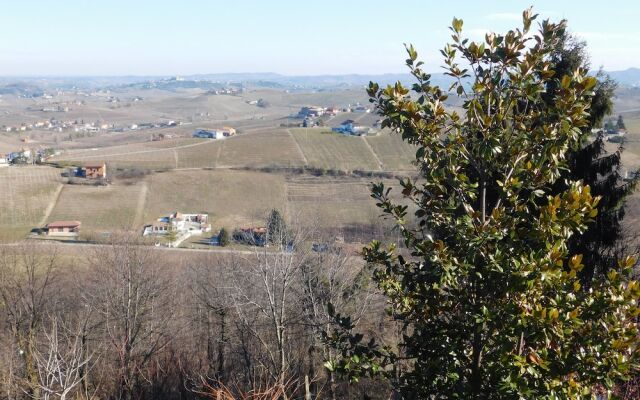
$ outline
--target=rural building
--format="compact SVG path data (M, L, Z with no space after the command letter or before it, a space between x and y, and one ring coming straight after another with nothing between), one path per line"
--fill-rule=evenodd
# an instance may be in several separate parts
M19 151L10 153L6 155L6 159L9 164L29 164L32 160L32 154L31 150L23 148Z
M167 222L157 221L152 224L145 226L143 236L152 235L164 235L173 230L173 225Z
M235 128L224 126L222 129L223 135L226 137L234 136L236 135L236 131Z
M75 237L78 236L81 223L80 221L57 221L46 224L47 236Z
M370 109L366 107L361 105L357 105L356 107L352 108L352 112L359 113L370 113L371 111Z
M315 106L306 106L301 108L298 114L300 118L312 117L316 117L321 116L325 113L325 109L323 107Z
M370 128L360 125L356 125L355 121L348 119L343 122L337 127L332 128L333 132L341 133L347 135L362 136L367 136L370 132Z
M226 136L224 136L224 132L221 130L205 130L201 129L194 132L193 137L200 138L218 139L222 139Z
M236 241L247 244L264 247L267 243L267 227L250 227L248 228L241 228L233 233L233 239Z
M325 109L325 114L333 116L336 116L340 111L340 109L336 107L329 107Z
M85 165L81 170L81 176L90 179L102 179L106 178L106 163L101 163L103 164L99 164Z
M0 167L7 167L9 165L9 161L8 160L4 155L0 155Z
M204 232L208 232L211 230L211 226L208 222L208 214L198 213L200 214L190 214L175 212L166 217L162 217L152 224L144 226L143 236L154 235L165 235L171 231L175 231L180 235L202 234Z

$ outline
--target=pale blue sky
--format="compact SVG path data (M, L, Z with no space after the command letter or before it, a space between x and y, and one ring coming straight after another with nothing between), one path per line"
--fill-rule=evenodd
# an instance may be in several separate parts
M640 2L611 0L607 1L514 1L348 0L299 1L217 0L0 0L0 75L178 75L225 72L274 72L291 75L341 74L348 73L372 74L405 71L403 42L414 43L430 70L437 70L441 60L438 51L448 39L447 27L453 16L464 18L466 31L473 38L486 30L501 31L519 24L521 11L533 3L536 12L552 19L568 18L572 31L588 40L594 66L602 66L611 71L640 65Z

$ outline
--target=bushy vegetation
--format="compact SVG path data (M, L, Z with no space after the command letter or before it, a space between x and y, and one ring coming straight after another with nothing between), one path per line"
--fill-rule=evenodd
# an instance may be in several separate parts
M368 91L386 127L399 131L404 139L419 147L415 157L421 172L421 178L401 180L402 194L418 207L413 215L389 197L390 189L377 183L371 193L386 216L394 220L409 252L375 242L365 250L365 259L372 265L374 281L388 300L390 314L400 330L399 339L384 346L354 333L353 320L333 311L338 328L326 337L342 354L326 366L357 381L360 377L383 375L404 398L455 399L563 399L592 398L599 387L609 390L638 368L638 303L640 287L631 274L636 261L628 256L609 266L606 276L583 285L579 275L585 267L583 254L572 253L571 238L585 232L598 214L599 198L583 183L562 175L572 149L577 149L589 124L589 113L598 80L578 66L558 74L551 57L565 34L566 24L543 21L537 33L529 31L535 17L529 9L523 13L523 27L500 35L489 33L482 42L469 41L462 36L463 21L454 18L451 29L453 42L442 50L447 73L457 81L450 88L463 100L464 115L444 108L448 93L430 83L430 76L423 71L414 48L409 45L407 64L417 83L407 89L401 83L383 88L372 82ZM563 190L554 193L554 184L566 177Z

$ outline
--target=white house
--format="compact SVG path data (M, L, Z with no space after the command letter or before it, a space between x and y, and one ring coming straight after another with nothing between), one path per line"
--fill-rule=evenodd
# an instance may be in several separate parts
M208 222L208 214L187 214L176 212L168 216L159 218L154 224L144 226L143 236L154 235L165 235L171 231L175 231L180 235L197 235L211 231L211 226Z

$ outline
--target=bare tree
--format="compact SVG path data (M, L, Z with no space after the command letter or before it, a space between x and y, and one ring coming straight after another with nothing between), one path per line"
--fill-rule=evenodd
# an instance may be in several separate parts
M267 356L264 366L275 383L283 387L290 380L292 354L289 341L292 329L300 322L300 307L293 295L296 290L295 285L299 282L296 278L302 266L307 260L308 252L301 246L308 239L305 230L288 228L282 226L269 231L279 237L269 237L265 242L272 246L254 247L254 255L244 260L246 267L235 279L236 289L234 298L237 315L242 325L260 344ZM254 324L256 317L265 320L264 324Z
M218 257L210 256L199 260L189 267L190 277L189 287L193 296L195 312L195 319L194 323L203 322L206 346L207 376L219 382L225 382L228 378L226 360L227 349L233 327L231 320L234 315L233 288L231 271L238 269L238 259L234 257Z
M83 370L87 367L93 356L86 353L80 333L82 326L77 331L72 332L64 327L55 316L51 322L51 329L45 332L44 351L34 350L34 357L36 361L40 382L41 398L45 400L56 398L64 400L73 392L83 379Z
M300 298L304 307L306 323L313 334L313 340L309 347L310 367L307 375L315 378L317 361L332 360L334 356L331 349L322 343L322 333L328 330L331 319L329 311L329 306L341 313L352 314L356 325L367 310L372 297L372 293L368 285L368 274L362 261L350 255L344 247L335 245L317 254L306 263L302 265L299 276L301 283L302 290ZM330 397L335 400L335 378L332 372L326 370ZM316 352L321 351L322 359L316 361Z
M20 389L30 397L40 398L38 369L35 357L37 334L49 307L55 303L52 289L54 274L57 264L57 259L55 249L51 247L37 249L26 245L4 248L0 254L0 293L1 305L5 318L5 322L12 338L11 351L19 354L22 364L22 368Z
M144 367L148 364L152 357L166 346L171 338L167 331L167 324L172 316L170 285L157 253L153 249L142 245L134 234L126 234L120 237L114 237L111 244L97 248L90 256L90 262L95 270L90 289L87 293L89 303L93 305L98 313L108 353L115 355L115 391L117 399L131 399L139 392L144 375Z

